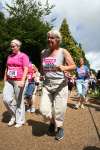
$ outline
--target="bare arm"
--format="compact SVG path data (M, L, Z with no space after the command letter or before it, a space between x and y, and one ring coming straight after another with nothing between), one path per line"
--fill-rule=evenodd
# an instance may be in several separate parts
M7 68L5 69L4 78L4 83L7 79Z
M28 71L28 67L24 67L23 78L22 76L22 81L25 82L27 75Z
M58 68L62 71L70 71L75 69L76 67L75 63L72 57L68 51L64 49L63 48L64 53L65 61L67 65L59 65Z
M25 83L28 71L28 67L24 67L24 70L22 80L18 82L18 86L21 87L23 87Z

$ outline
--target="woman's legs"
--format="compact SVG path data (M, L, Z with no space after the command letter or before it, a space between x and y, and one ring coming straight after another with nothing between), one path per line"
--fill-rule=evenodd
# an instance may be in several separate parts
M14 85L13 81L6 81L4 86L3 93L3 101L6 107L10 112L12 115L15 115L16 109L16 103L14 95Z
M16 112L16 124L20 124L21 125L25 123L25 109L24 96L24 91L23 93L24 87L22 88L21 89L18 85L18 81L16 82L14 82L15 96L16 101L17 105Z
M81 103L82 95L82 85L83 81L82 80L78 80L76 81L76 85L78 96L78 101L76 105L75 103L75 108L78 109Z
M6 81L5 84L3 91L3 100L6 107L10 112L12 116L11 120L13 123L9 125L13 125L16 120L17 125L18 124L22 124L21 125L25 123L25 107L24 100L23 89L25 88L22 88L18 87L18 86L17 82L19 81L13 81L9 80L11 81Z
M59 92L58 90L56 94L55 92L54 99L54 115L56 126L57 127L62 127L63 125L64 117L64 113L65 115L67 105L66 98L68 99L68 86L63 87Z
M84 108L84 105L86 101L87 92L88 88L88 81L87 80L83 80L82 82L81 80L82 92L80 94L80 101L81 105L80 103L81 108L85 109Z
M26 110L29 112L35 112L35 108L34 103L35 97L34 92L36 88L35 83L34 81L30 82L29 82L26 87L25 92L24 96L25 94L26 104L28 109ZM33 95L34 95L34 96L33 97Z
M61 140L64 136L64 128L63 130L64 117L66 110L67 106L66 97L68 100L68 86L64 86L66 87L62 87L62 89L58 91L54 94L54 110L53 114L55 122L55 126L56 132L55 139L57 140Z
M62 87L62 89L58 90L54 93L50 93L44 86L43 88L43 92L41 97L40 106L40 111L44 116L50 120L50 125L48 131L51 133L55 131L56 128L57 133L56 131L55 139L59 140L63 138L64 136L64 131L62 127L63 127L64 117L64 116L66 109L67 104L66 99L67 98L68 100L68 86L64 86L66 87Z
M7 109L7 111L8 109L11 114L11 118L8 124L8 126L12 126L15 122L15 118L16 108L16 103L14 95L14 85L13 81L6 81L5 84L3 91L3 100L5 105Z

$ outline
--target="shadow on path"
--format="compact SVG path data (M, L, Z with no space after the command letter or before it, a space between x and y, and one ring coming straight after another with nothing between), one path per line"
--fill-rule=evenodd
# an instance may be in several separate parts
M75 106L76 105L68 102L67 105L68 107L74 109Z
M100 150L100 148L99 148L95 146L88 146L83 149L84 150Z
M7 123L10 121L11 115L9 112L10 111L5 111L4 113L3 111L2 118L2 122Z
M34 136L38 136L39 137L44 135L53 136L54 136L54 132L53 134L49 134L48 131L48 129L49 125L45 123L37 121L36 121L29 119L31 120L27 120L28 125L31 126L32 126L32 135Z
M89 101L90 103L95 104L100 106L100 99L90 98Z
M89 108L93 108L97 111L100 111L100 106L96 105L91 104L93 103L89 103L84 105L87 106Z

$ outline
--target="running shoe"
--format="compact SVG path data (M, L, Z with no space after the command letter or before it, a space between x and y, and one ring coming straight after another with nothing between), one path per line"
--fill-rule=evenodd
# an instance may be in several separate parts
M31 109L30 108L25 111L27 112L31 112Z
M78 104L75 104L74 108L77 109L80 107L80 103L76 103Z
M33 113L35 112L35 107L31 107L33 108L30 108L30 112Z
M13 115L12 117L8 124L9 127L15 124L15 117Z
M18 128L22 126L24 124L17 124L16 123L15 128Z
M24 121L20 123L16 123L15 128L23 127L22 126L26 123Z
M80 107L83 109L85 108L83 104L82 103Z
M55 138L56 140L60 140L64 138L64 129L59 127L58 126Z

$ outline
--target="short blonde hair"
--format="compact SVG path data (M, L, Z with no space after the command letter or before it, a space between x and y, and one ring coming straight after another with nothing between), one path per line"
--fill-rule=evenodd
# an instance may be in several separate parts
M18 39L15 39L11 41L11 44L14 43L18 46L20 47L22 44Z
M62 38L61 33L57 30L50 30L47 34L47 36L51 35L58 39L59 43L63 42L62 41Z

